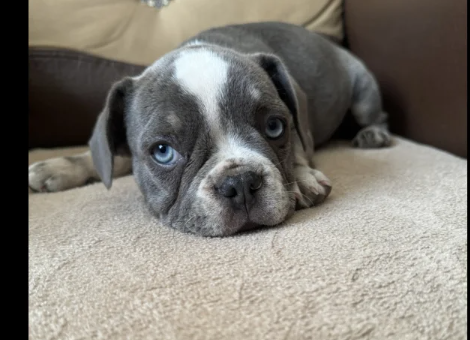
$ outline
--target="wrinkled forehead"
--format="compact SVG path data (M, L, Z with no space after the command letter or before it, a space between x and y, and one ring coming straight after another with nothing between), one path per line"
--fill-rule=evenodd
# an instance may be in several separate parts
M265 91L263 87L263 79L253 63L232 52L231 53L221 50L198 47L182 51L173 62L173 80L187 93L194 97L197 102L200 111L204 118L211 127L224 126L235 119L243 120L250 120L250 114L262 98L261 94Z
M183 119L189 119L188 115L198 114L211 128L222 127L235 120L242 121L250 121L256 107L271 99L270 96L275 90L267 75L254 62L243 56L216 46L193 46L177 50L163 57L145 71L141 76L136 78L137 86L140 90L139 102L149 104L153 97L154 102L164 106L171 106L171 110Z

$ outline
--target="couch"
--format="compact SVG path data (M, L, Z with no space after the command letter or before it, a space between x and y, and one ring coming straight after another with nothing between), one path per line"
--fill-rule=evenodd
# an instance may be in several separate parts
M320 206L300 211L280 226L253 231L226 238L203 238L169 229L150 216L131 175L116 180L109 191L100 183L58 193L29 193L29 339L318 339L467 339L467 169L466 124L466 1L351 0L242 1L172 0L159 9L161 1L105 0L31 0L29 18L29 162L83 151L110 84L124 75L136 75L148 64L198 30L217 24L266 20L280 20L299 24L331 36L362 58L377 77L391 121L395 145L383 150L356 150L340 139L317 151L316 164L334 182L331 196Z

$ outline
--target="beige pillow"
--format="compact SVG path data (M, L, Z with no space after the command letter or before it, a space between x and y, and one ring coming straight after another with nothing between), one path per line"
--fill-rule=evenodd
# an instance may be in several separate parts
M74 49L110 59L137 64L148 65L186 39L202 30L215 26L237 23L261 21L282 21L302 25L308 28L342 39L343 31L341 16L342 7L341 0L191 0L170 0L167 6L160 8L150 7L138 0L29 0L29 46Z

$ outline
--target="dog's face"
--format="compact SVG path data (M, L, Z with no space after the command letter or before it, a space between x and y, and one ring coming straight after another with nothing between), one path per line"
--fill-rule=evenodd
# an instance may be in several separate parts
M294 152L294 144L299 142L296 117L297 103L295 93L284 66L276 57L267 55L242 55L214 46L192 46L177 50L163 57L138 77L125 79L114 86L108 97L107 105L99 119L90 143L95 165L104 183L109 187L111 183L112 156L127 151L132 154L134 176L152 212L166 224L182 231L208 236L225 236L261 225L272 226L284 221L295 210L295 198L292 191Z

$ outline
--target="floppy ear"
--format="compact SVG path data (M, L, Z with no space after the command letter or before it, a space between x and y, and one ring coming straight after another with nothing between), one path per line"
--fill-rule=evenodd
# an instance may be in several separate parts
M114 156L119 155L129 154L124 119L126 104L129 95L132 90L132 78L125 78L114 84L108 94L104 109L100 114L94 128L92 136L89 142L91 152L94 166L101 180L108 189L111 188L114 162Z
M289 74L287 69L281 60L275 55L260 53L252 55L255 60L266 72L275 86L280 97L292 114L295 126L303 146L304 150L308 155L313 154L313 139L311 133L309 133L309 123L307 111L307 99L305 94L298 84L296 82Z

